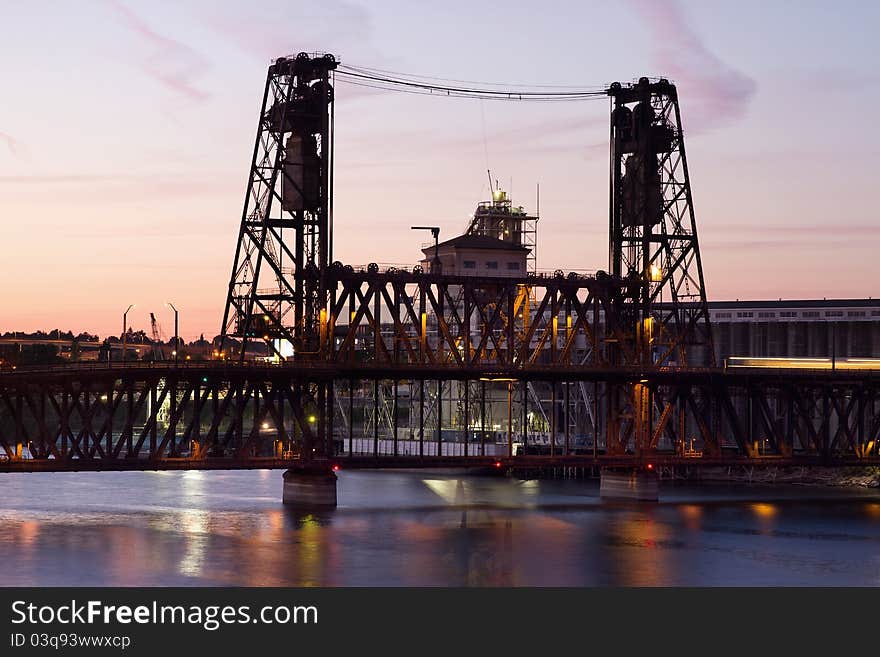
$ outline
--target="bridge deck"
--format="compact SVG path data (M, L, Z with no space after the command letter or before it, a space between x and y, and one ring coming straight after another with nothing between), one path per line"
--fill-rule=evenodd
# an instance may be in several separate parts
M507 368L409 363L315 362L274 365L263 363L88 363L0 371L0 471L68 471L296 468L313 467L316 457L330 458L344 468L381 468L490 467L540 469L567 467L638 467L651 462L659 466L825 466L880 465L880 371L692 368L541 364ZM491 445L490 425L480 425L477 396L462 385L462 405L455 417L450 406L427 422L430 399L423 384L412 385L406 413L418 425L398 426L397 389L398 381L459 381L502 382L506 404L501 430L508 440L491 455L479 456L481 444ZM573 440L569 446L563 404L568 388L559 384L594 381L607 411L596 401L598 454L587 453ZM384 422L352 430L365 419L351 414L353 382L365 382L367 391L382 381L394 383ZM555 455L527 422L527 411L543 404L551 435L556 435ZM616 397L639 399L638 414L612 416L608 410ZM380 417L379 396L366 399L374 417ZM526 385L544 386L542 396L526 396ZM516 415L511 408L514 387L522 390ZM524 441L514 437L507 427L526 427ZM700 459L685 451L686 444L697 445ZM288 454L311 455L311 459L279 458ZM435 455L470 449L472 455ZM401 454L416 448L423 456ZM525 454L513 448L525 442Z
M656 384L709 383L742 384L750 382L811 381L832 382L836 381L880 383L880 369L874 370L747 367L738 366L734 368L657 367L577 365L570 366L531 364L524 367L437 365L410 363L355 363L316 360L274 364L248 361L196 362L108 362L59 364L0 369L0 380L5 382L61 380L66 378L104 380L109 377L133 377L175 375L182 378L204 376L234 378L258 376L268 380L279 378L313 380L401 378L406 379L454 380L503 379L553 381L592 381L631 382L646 379Z
M650 464L652 468L671 467L767 467L880 466L880 457L854 458L835 458L833 462L811 455L787 457L767 455L757 457L727 456L697 458L658 453L650 456L618 455L582 455L491 457L482 456L452 457L388 455L372 456L342 456L312 461L266 457L250 457L244 460L235 460L223 457L200 459L183 458L98 460L85 459L81 460L29 459L0 461L0 472L72 472L190 470L247 470L260 469L325 470L335 467L341 470L388 469L475 469L506 472L511 469L541 471L565 468L645 468Z

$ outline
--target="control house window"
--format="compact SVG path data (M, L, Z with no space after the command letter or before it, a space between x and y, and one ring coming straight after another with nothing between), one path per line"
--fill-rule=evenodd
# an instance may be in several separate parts
M466 269L476 269L476 261L470 260L466 260L464 261L463 262L463 268Z
M516 271L520 270L520 266L519 262L508 262L507 265L507 270Z
M487 269L493 270L497 270L498 268L498 262L496 261L488 261L486 264Z

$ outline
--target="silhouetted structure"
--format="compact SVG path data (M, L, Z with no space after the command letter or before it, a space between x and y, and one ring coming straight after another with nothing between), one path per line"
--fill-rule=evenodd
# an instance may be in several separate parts
M588 277L577 272L485 271L446 270L381 268L374 262L361 269L332 260L333 57L302 54L270 65L260 114L254 153L216 362L200 364L117 363L0 373L0 448L7 459L0 468L26 470L266 467L295 467L319 471L323 487L331 464L342 458L350 467L472 465L499 467L611 466L646 472L656 465L846 464L879 462L876 443L880 430L880 364L867 361L812 368L746 361L727 368L713 367L714 351L675 86L664 80L611 85L611 199L609 217L609 269ZM503 232L523 217L491 214L459 242L447 241L451 249L473 240L494 240L515 254L529 248L523 237L507 241ZM247 361L248 342L264 346L267 356Z

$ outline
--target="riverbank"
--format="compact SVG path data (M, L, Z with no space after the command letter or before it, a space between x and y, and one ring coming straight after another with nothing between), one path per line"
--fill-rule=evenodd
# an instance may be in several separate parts
M658 467L658 474L661 480L671 480L688 482L766 484L792 484L846 488L880 488L880 467L794 467L748 466L739 465L727 467ZM550 469L514 468L504 473L519 479L598 479L600 468L563 467ZM489 470L484 474L500 474Z
M874 467L740 467L733 468L720 467L716 468L703 468L695 472L689 479L698 481L759 483L766 484L796 484L851 488L880 488L880 468Z

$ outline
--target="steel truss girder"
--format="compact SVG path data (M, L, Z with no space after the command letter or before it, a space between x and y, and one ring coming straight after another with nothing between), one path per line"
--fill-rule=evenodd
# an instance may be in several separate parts
M714 464L726 462L839 464L880 463L877 449L880 436L880 379L872 375L842 377L818 373L811 376L733 375L712 369L645 372L583 365L559 375L559 368L508 370L510 384L493 383L491 363L478 370L431 364L416 371L407 366L379 371L368 363L331 370L292 367L112 368L89 370L64 369L40 374L17 373L0 376L0 469L126 469L132 467L265 467L267 463L293 463L347 457L346 440L354 437L378 446L379 435L402 440L403 434L438 443L458 440L467 431L479 429L485 441L486 397L480 387L509 385L514 408L493 418L507 432L507 414L526 449L535 444L535 428L525 423L526 411L554 434L549 447L557 454L584 459L587 453L563 442L564 385L590 383L596 390L595 406L607 424L594 442L595 458L667 458L698 466L694 451ZM379 413L363 423L340 420L351 380L360 388L380 392L381 397L366 397L368 404L379 404ZM642 417L612 414L616 397L625 396L629 407L642 411ZM487 446L464 443L456 454L462 458L482 457ZM395 456L376 450L375 457Z
M611 279L501 278L453 277L385 273L379 274L353 273L338 277L323 335L319 359L339 363L421 364L439 368L496 367L524 369L534 366L599 366L609 363L607 345L612 343L628 364L635 355L624 328L617 320L623 292ZM532 312L525 309L526 302L536 309Z

